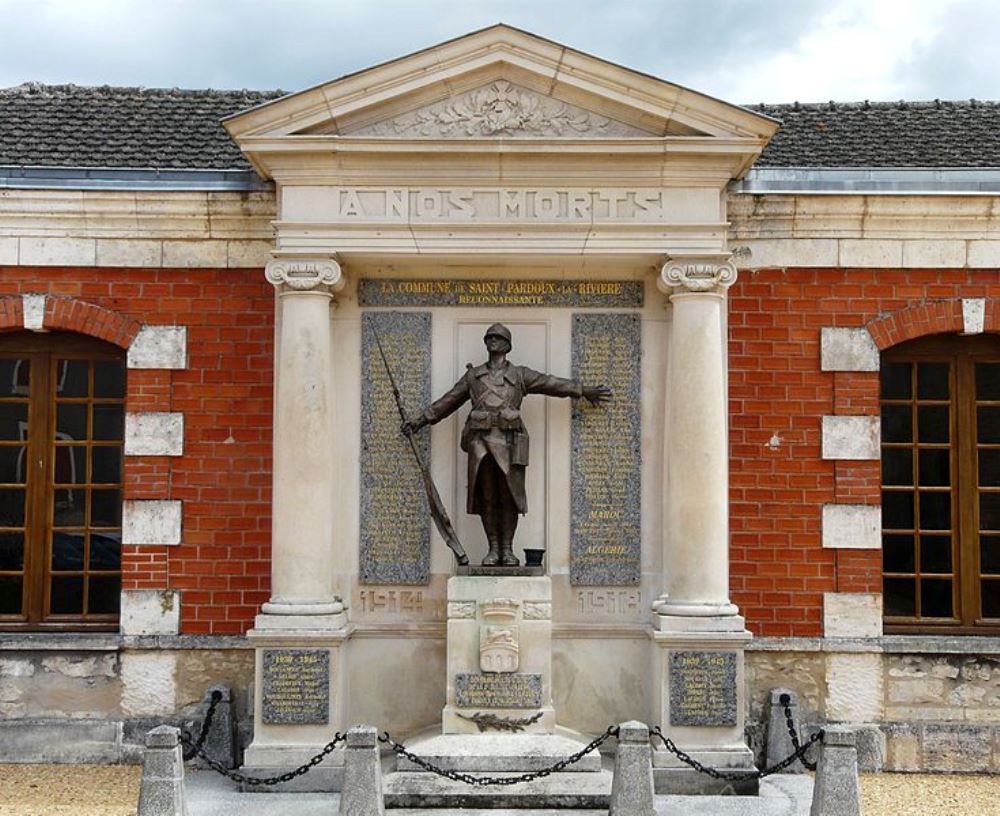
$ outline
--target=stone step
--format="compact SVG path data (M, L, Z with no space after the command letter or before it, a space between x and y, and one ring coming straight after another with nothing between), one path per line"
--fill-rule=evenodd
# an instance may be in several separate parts
M507 786L475 787L425 772L397 772L387 776L383 782L385 808L436 809L455 808L501 810L549 809L608 810L613 776L607 771L578 773L563 772L528 782ZM496 773L488 775L500 777L517 775Z
M548 768L584 748L586 743L559 735L519 734L448 734L421 739L405 747L414 754L445 770L490 773L521 773ZM575 772L598 772L603 768L599 751L593 751L565 770ZM398 757L397 767L398 771L422 771L419 765L404 757Z

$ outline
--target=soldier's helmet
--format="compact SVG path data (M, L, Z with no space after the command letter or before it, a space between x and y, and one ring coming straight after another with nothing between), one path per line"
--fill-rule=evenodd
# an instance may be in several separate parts
M484 341L491 336L497 336L507 340L508 345L512 345L512 338L511 333L507 327L499 323L495 323L488 328L484 336Z

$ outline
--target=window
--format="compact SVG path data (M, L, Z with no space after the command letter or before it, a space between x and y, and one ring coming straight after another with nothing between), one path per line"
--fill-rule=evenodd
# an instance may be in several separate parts
M883 577L885 626L887 631L1000 632L1000 338L987 335L965 337L952 335L931 337L904 343L883 353L881 370Z
M121 582L121 537L122 469L125 372L123 353L116 347L89 338L66 334L17 333L0 335L0 629L117 629Z

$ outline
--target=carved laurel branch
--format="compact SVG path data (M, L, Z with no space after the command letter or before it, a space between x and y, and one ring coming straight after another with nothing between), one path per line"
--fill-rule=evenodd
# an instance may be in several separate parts
M319 259L315 260L280 260L268 262L265 271L265 278L274 286L284 286L295 291L304 291L322 287L328 287L335 291L339 290L345 283L340 265L334 259Z
M723 290L732 285L737 277L737 269L730 261L697 261L671 260L663 265L658 283L662 291L668 291L676 289L692 292L705 292Z
M500 716L490 713L478 712L473 715L468 716L458 713L458 717L465 720L474 722L480 732L492 730L511 732L518 732L541 719L543 712L538 712L534 716L518 719Z

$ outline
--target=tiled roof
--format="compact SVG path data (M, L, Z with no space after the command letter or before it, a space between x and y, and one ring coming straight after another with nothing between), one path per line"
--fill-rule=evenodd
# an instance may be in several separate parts
M748 108L780 120L782 125L757 162L756 167L910 167L947 168L1000 167L1000 103L969 100L920 102L753 105Z
M28 84L0 90L0 165L181 169L247 169L249 165L218 122L224 117L284 95L282 91L228 91ZM1000 167L1000 103L972 101L953 102L843 103L756 105L747 107L781 120L783 124L755 166L762 167Z

